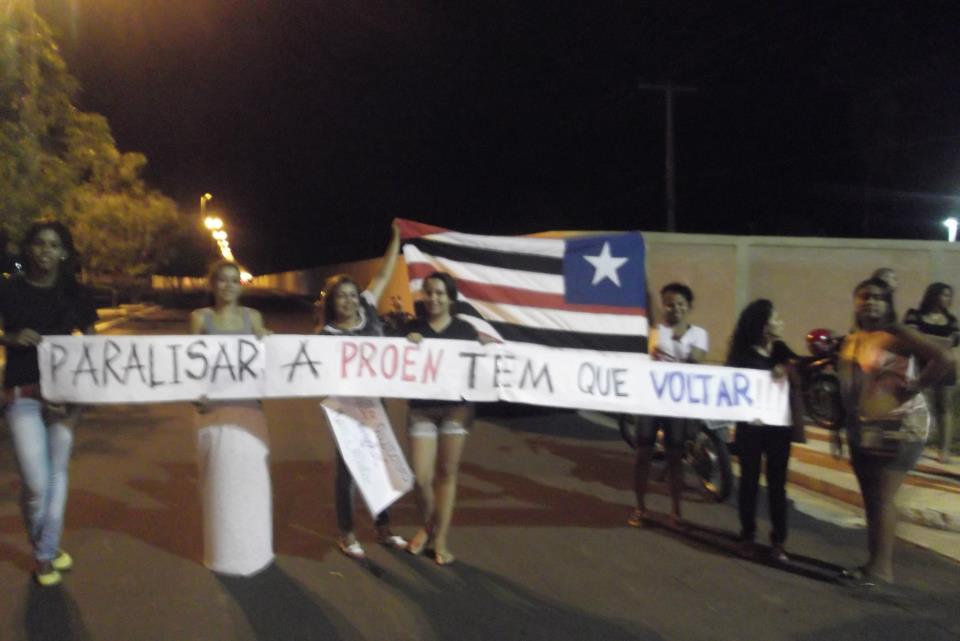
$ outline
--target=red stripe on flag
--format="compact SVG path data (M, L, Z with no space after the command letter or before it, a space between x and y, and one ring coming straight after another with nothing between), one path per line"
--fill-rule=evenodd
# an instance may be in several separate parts
M540 292L514 287L457 279L458 290L466 297L475 300L488 302L575 312L612 314L630 316L646 316L645 309L637 307L573 304L565 302L564 295ZM427 263L411 263L407 266L410 280L425 278L437 270Z
M434 234L445 233L450 231L448 229L405 219L397 218L394 221L400 229L401 239L407 239L416 238L427 235Z

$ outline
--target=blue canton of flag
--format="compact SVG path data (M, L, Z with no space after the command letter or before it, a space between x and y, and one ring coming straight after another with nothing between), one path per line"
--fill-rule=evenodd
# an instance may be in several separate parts
M645 308L646 303L645 248L642 236L638 232L613 235L566 239L563 261L563 272L565 288L565 299L568 303L579 304Z

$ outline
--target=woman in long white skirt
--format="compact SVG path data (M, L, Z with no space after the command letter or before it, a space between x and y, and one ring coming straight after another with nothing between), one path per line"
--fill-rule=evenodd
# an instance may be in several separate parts
M204 565L215 572L232 575L249 576L265 568L274 558L272 528L272 503L269 464L269 439L265 416L258 400L211 402L205 400L197 403L199 485L202 493L204 540ZM212 307L195 310L190 317L191 332L195 334L262 336L268 334L259 311L238 305L241 288L239 265L231 261L220 261L211 269L209 280L213 301Z

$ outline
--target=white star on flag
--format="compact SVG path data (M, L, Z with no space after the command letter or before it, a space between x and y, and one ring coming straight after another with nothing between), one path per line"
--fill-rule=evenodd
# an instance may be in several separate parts
M606 278L609 278L617 287L621 287L620 279L617 270L625 264L629 259L625 257L613 257L610 252L609 242L605 242L599 256L583 256L595 269L594 277L591 284L596 285Z

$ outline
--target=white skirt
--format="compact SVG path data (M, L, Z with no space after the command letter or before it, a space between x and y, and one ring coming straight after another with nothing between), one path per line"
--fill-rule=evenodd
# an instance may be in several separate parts
M249 576L266 567L274 558L272 539L272 503L269 464L269 437L264 413L257 402L215 403L209 412L197 415L199 483L202 497L204 541L204 565L215 572L233 575Z

